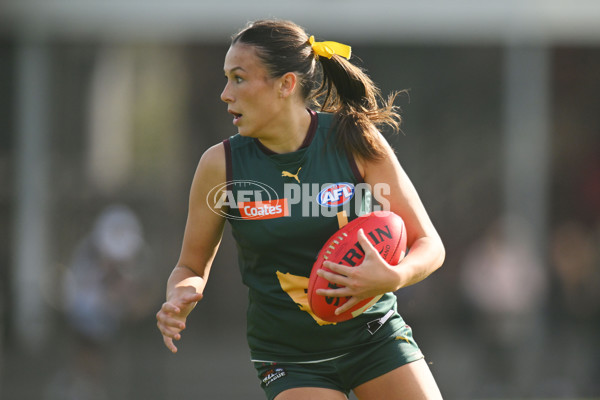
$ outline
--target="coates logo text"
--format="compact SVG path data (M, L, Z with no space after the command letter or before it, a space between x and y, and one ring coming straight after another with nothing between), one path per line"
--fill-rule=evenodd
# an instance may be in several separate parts
M287 199L283 198L284 199L277 199L265 201L242 202L238 202L239 211L242 219L252 219L256 220L277 218L281 217L288 216L289 212L287 203Z

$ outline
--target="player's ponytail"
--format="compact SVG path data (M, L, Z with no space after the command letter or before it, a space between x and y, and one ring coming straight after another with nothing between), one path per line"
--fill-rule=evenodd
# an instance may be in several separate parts
M393 104L398 93L393 93L386 99L382 98L380 91L364 71L341 56L334 55L330 58L318 57L323 69L323 81L316 95L323 111L335 113L337 121L339 145L351 153L369 160L382 158L385 154L376 126L387 125L398 131L401 122L401 118Z

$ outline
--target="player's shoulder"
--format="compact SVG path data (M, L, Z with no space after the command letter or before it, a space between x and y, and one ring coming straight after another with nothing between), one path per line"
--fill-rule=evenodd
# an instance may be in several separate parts
M226 170L226 161L225 146L223 142L214 145L208 148L203 154L199 162L198 169L202 171L203 173L208 174L224 175Z

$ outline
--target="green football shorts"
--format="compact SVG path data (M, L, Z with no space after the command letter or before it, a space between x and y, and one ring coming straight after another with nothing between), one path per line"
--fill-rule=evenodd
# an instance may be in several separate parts
M383 340L328 360L294 363L254 362L262 387L269 400L273 400L277 395L286 390L299 387L316 387L333 389L348 394L354 388L360 385L406 364L422 359L423 355L413 338L411 328L406 325L391 336Z

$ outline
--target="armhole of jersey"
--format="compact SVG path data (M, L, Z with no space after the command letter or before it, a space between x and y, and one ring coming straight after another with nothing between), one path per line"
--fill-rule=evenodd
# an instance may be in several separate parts
M231 144L229 139L225 139L224 141L223 139L223 144L225 152L226 168L226 175L227 189L231 191L231 187L233 179L233 168L232 163Z
M355 158L352 153L348 152L346 152L347 159L354 176L358 184L359 183L364 183L364 178L360 173L360 171L356 162Z

